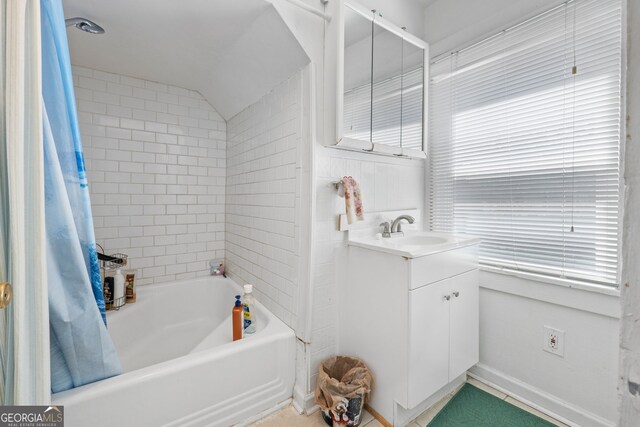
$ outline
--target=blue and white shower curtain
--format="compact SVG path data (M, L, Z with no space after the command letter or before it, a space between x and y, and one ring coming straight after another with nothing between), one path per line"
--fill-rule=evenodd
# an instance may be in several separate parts
M51 388L54 393L119 374L121 370L119 359L106 327L105 309L98 263L89 195L75 102L67 37L61 0L41 0L43 123L45 191L46 238L51 350Z

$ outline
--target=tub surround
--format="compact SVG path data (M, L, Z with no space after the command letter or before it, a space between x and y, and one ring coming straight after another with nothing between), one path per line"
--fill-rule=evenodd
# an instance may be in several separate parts
M73 67L74 83L89 183L97 242L109 253L121 252L129 256L129 268L137 270L136 284L141 285L204 275L208 273L208 260L224 258L224 228L226 123L209 103L196 91L82 67Z

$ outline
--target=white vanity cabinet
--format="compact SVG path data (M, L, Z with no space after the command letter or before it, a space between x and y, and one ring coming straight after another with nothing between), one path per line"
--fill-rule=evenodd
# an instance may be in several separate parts
M476 269L409 291L408 379L407 406L411 408L419 404L478 362L478 320L479 314L478 275Z
M348 246L345 266L346 272L340 285L339 353L357 356L363 359L372 369L375 382L369 405L393 425L403 425L405 420L398 416L398 404L407 418L412 409L418 410L427 399L459 377L478 361L479 325L479 300L477 258L477 240L470 240L470 245L460 240L452 248L413 258L357 246Z

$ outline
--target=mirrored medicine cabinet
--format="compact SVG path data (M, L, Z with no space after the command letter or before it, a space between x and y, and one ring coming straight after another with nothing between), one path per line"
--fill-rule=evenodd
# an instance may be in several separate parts
M375 11L368 10L358 4L345 2L343 14L344 54L341 68L338 72L337 145L346 148L399 156L424 157L426 121L425 107L427 94L428 58L428 44L390 23Z

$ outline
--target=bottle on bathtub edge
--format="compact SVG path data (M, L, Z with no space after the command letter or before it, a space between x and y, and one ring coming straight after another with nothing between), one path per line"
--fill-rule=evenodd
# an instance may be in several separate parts
M126 303L132 303L136 302L136 296L137 298L135 283L135 273L131 272L125 275L125 291Z
M113 305L114 308L118 308L125 304L126 300L125 289L125 279L119 267L113 276L114 280Z
M243 303L244 317L244 334L251 334L256 332L256 320L254 308L255 308L255 301L254 297L252 293L252 284L245 284L244 287Z
M236 300L234 306L232 310L232 329L233 341L240 340L243 336L243 307L240 294L235 296Z

